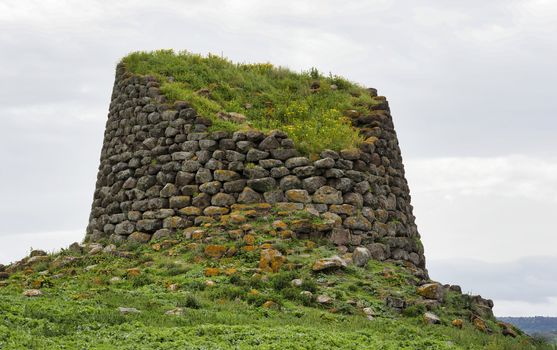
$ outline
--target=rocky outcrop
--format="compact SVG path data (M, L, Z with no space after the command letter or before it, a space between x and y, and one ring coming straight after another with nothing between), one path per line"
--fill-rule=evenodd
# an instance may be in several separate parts
M307 210L330 223L319 227L310 225L299 231L300 237L327 237L345 251L352 251L357 247L367 247L370 258L402 260L424 269L425 260L410 203L410 197L396 135L386 99L364 116L352 110L347 114L364 139L359 148L336 151L324 150L316 157L309 158L299 154L292 141L282 130L265 133L255 130L228 132L211 129L212 119L201 116L186 102L179 101L169 105L159 89L159 83L152 77L132 76L121 63L117 69L86 240L94 243L101 240L147 242L153 238L168 237L174 232L227 215L233 206L241 204L266 203L276 206L294 205L297 210Z

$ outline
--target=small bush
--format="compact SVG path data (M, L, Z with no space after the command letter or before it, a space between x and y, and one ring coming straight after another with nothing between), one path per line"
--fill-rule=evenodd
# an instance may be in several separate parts
M140 287L148 285L153 283L153 281L151 277L147 274L144 273L137 276L131 277L130 280L131 282L133 287Z
M296 274L293 272L279 272L281 273L277 273L270 278L270 281L275 290L281 290L291 286L291 281L296 278Z
M197 297L192 294L187 294L184 299L180 300L177 304L178 307L182 307L194 309L198 309L202 308L202 304L201 303L197 298Z
M415 304L409 306L403 310L403 315L409 317L417 317L423 315L427 310L424 304Z
M303 290L313 292L311 293L316 293L317 291L317 284L314 279L309 278L305 278L304 277L303 282L300 288Z

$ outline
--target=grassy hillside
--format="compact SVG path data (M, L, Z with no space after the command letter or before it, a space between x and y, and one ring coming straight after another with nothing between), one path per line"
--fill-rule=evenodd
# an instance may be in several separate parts
M346 113L367 113L383 103L384 99L376 97L366 89L337 76L324 76L314 69L308 72L296 73L284 68L276 67L269 63L257 64L236 64L218 56L210 55L206 57L185 52L175 53L169 50L133 53L124 58L123 62L128 70L135 74L156 76L161 84L161 90L170 101L177 100L189 101L201 116L209 117L214 121L213 129L236 130L242 128L251 127L263 130L280 129L286 131L303 153L316 153L325 148L338 150L355 146L361 141L357 131L353 130L346 117ZM220 113L228 112L240 113L247 118L247 123L241 124L225 121L218 117Z
M425 324L423 314L426 310L424 299L416 293L418 278L411 267L393 263L371 261L363 268L351 264L335 269L314 271L316 260L338 254L327 242L295 239L291 230L301 223L319 225L323 223L295 212L272 212L264 215L257 210L245 208L217 222L181 232L173 239L142 245L76 245L57 254L44 255L41 251L2 271L0 285L0 349L339 349L551 349L544 345L535 345L527 336L505 337L493 319L485 318L485 329L480 331L470 322L471 306L459 293L448 292L443 303L430 310L440 317L440 324ZM393 298L407 303L403 311L394 307L388 300ZM450 324L455 318L464 321L462 330ZM349 262L350 254L342 258Z

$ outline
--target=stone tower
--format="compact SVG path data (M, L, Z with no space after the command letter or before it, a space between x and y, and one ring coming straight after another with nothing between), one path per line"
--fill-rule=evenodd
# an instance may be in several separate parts
M168 104L159 89L159 84L154 77L132 75L119 63L116 75L104 138L93 203L85 241L96 241L108 239L115 241L133 240L142 242L172 236L186 228L214 221L240 208L253 207L261 211L278 210L305 210L322 218L324 223L320 226L300 224L295 230L297 236L302 238L327 237L343 251L350 251L359 246L367 247L375 259L405 261L425 270L425 257L413 214L399 146L388 104L385 97L374 97L383 101L366 115L351 115L352 124L365 139L358 149L323 150L318 157L310 159L299 154L294 143L280 130L265 134L256 130L244 132L207 131L212 121L198 114L186 101ZM376 89L368 89L369 94L376 96Z

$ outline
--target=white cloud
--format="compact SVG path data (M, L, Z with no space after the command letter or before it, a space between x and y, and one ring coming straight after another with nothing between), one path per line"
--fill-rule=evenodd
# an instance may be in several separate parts
M452 198L456 196L498 196L517 199L524 198L557 202L557 159L538 158L521 155L511 155L513 156L489 157L456 157L425 159L411 159L406 162L407 175L413 188L413 193L418 195L430 193L444 193Z
M49 252L57 252L62 248L67 247L74 242L80 242L84 236L84 230L70 230L66 231L43 232L23 233L1 235L2 245L0 251L0 263L14 262L28 255L31 249L40 249Z
M474 158L466 157L458 158L410 159L406 161L405 167L412 194L412 200L419 230L425 245L426 256L433 259L460 258L474 258L492 262L506 261L530 255L548 255L554 253L557 242L553 220L557 207L557 160L523 156L506 156L508 157Z

